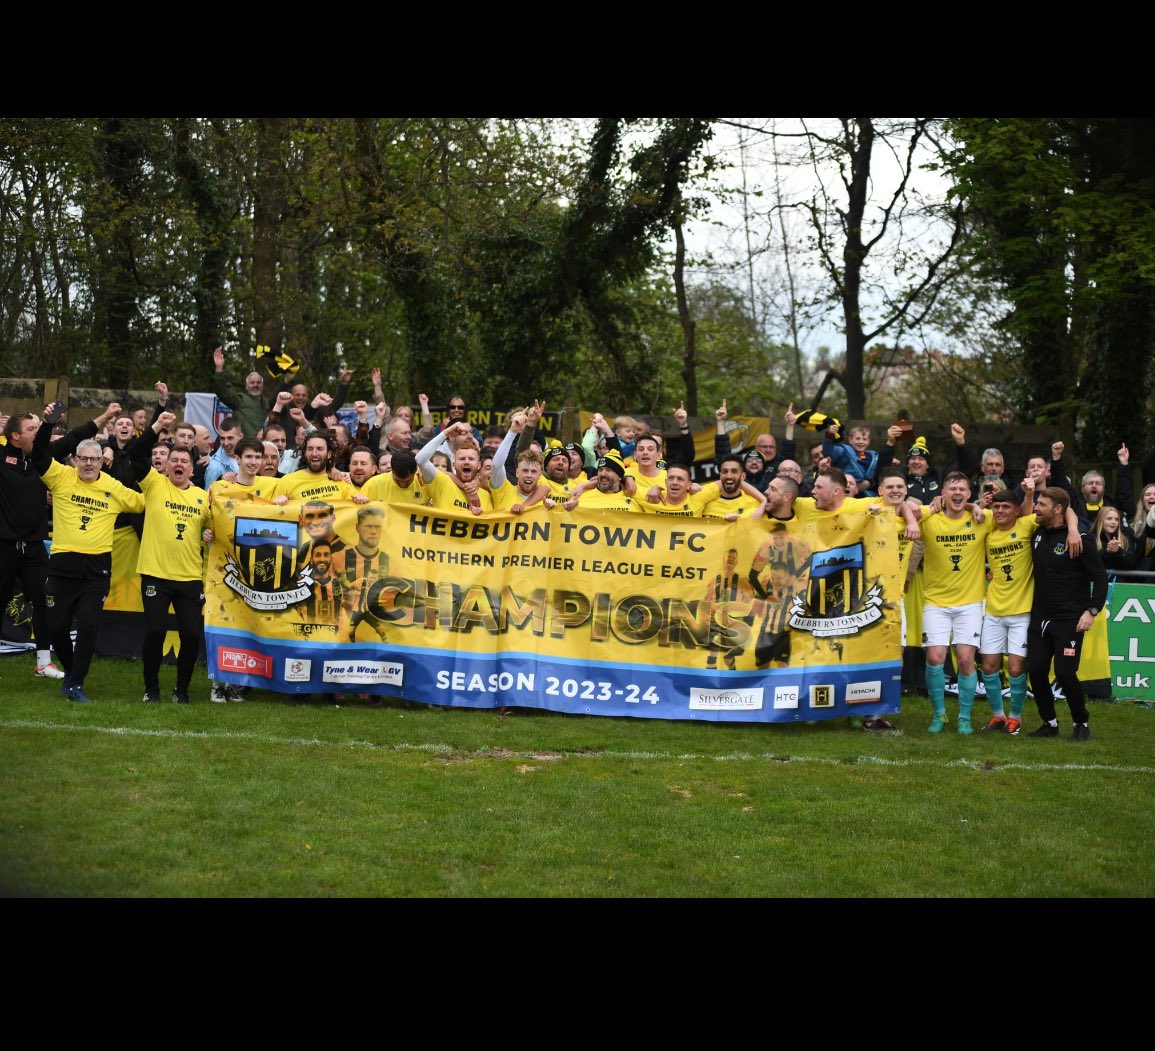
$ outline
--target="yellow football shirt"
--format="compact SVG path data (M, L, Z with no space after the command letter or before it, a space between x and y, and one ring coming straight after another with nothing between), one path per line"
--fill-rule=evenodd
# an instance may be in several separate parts
M986 595L986 612L993 616L1009 616L1030 612L1033 598L1033 573L1032 538L1038 527L1033 514L1018 519L1009 530L1004 531L994 526L986 536L986 557L992 573Z
M985 560L986 552L985 538L993 526L993 516L988 512L981 523L976 523L969 508L959 519L949 518L944 512L932 513L925 504L920 510L922 520L920 524L924 546L924 604L930 606L951 608L983 601L986 594Z
M176 581L203 579L203 550L202 533L209 523L209 506L207 493L201 488L191 485L184 489L179 488L153 468L140 483L145 499L145 520L136 572Z
M92 483L82 481L74 468L52 461L48 471L41 477L53 496L53 553L76 552L86 554L111 553L116 518L119 513L139 513L145 510L145 495L127 487L103 471Z

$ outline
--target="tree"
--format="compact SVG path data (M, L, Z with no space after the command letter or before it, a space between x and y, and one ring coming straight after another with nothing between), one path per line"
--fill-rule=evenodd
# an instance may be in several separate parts
M995 283L1009 302L1001 327L1022 349L1024 382L1014 401L1021 418L1031 422L1060 422L1069 438L1082 422L1084 456L1111 460L1121 438L1141 447L1146 439L1145 407L1150 393L1155 326L1155 122L1129 119L955 119L947 125L957 144L945 154L945 167L954 180L957 199L965 202L971 217L967 253L979 273Z
M935 131L928 117L905 122L861 118L839 118L836 132L827 135L803 121L816 190L804 204L821 267L827 276L828 287L814 307L837 302L842 314L846 343L843 368L827 377L837 379L846 391L848 417L861 419L866 413L865 347L889 333L900 339L902 330L918 325L955 274L952 258L962 234L962 207L957 205L948 212L926 204L908 190L920 160L920 151ZM875 205L870 196L876 179L875 160L877 147L882 146L896 165L893 188ZM878 255L890 237L886 263L897 283L883 280L869 270L872 254ZM944 223L946 231L942 241L926 236L928 222ZM837 182L827 174L831 166L837 171Z

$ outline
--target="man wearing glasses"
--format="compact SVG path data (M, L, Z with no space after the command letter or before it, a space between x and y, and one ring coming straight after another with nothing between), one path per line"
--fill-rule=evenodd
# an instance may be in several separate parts
M797 462L791 459L780 460L776 475L792 480L799 488L798 495L807 496L811 495L812 489L812 484L810 480L806 479L800 466Z
M5 419L2 429L7 443L0 456L0 611L7 607L18 579L22 591L32 606L32 627L36 645L36 677L62 680L64 674L51 661L44 590L48 567L48 555L44 545L49 526L45 488L39 474L33 467L30 455L41 421L35 414L19 413ZM50 455L63 459L80 441L93 438L104 425L120 414L120 405L114 402L96 419L80 426L50 445Z
M79 703L91 703L83 685L95 650L100 615L109 590L113 536L117 514L144 512L145 497L100 471L104 453L95 439L79 442L76 452L77 467L66 467L52 459L49 448L53 426L62 417L65 406L58 402L49 406L33 443L31 463L53 495L54 520L53 543L45 588L49 636L66 673L61 688L69 700ZM75 648L70 635L74 616L77 630Z

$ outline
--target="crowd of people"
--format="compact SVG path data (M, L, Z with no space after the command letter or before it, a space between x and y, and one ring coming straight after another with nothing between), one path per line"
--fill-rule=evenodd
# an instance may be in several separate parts
M335 393L316 392L287 374L272 390L255 370L239 386L229 382L221 349L213 354L215 392L231 412L215 429L176 419L165 382L156 382L156 405L125 411L115 402L96 418L68 431L61 422L65 405L0 418L4 447L0 462L0 609L19 586L31 605L37 677L55 679L71 702L90 703L86 684L111 575L114 531L131 527L139 539L138 572L146 624L141 659L145 702L159 702L163 644L171 605L181 638L172 701L188 704L203 634L204 544L212 541L211 508L218 501L299 502L315 587L300 615L336 622L348 641L385 637L358 597L388 569L380 545L384 504L419 504L480 514L594 510L768 521L772 529L746 578L723 567L706 601L750 600L757 628L756 667L787 666L790 649L784 614L805 562L778 534L778 526L859 510L892 515L899 542L904 646L924 657L923 683L932 707L931 733L946 728L946 668L952 657L957 673L957 732L970 735L979 674L992 712L982 731L1019 734L1030 683L1042 722L1030 737L1059 736L1051 673L1070 709L1074 741L1092 736L1078 669L1082 641L1105 602L1108 570L1155 569L1155 450L1144 466L1144 489L1132 509L1128 448L1120 447L1117 492L1107 495L1101 472L1087 471L1076 489L1066 474L1063 442L1028 460L1022 479L1010 474L997 448L975 456L962 425L951 424L953 465L935 468L927 441L895 423L877 451L867 426L842 427L821 412L785 410L783 438L764 432L747 449L735 448L726 401L715 411L715 481L694 482L695 445L684 406L672 411L671 439L636 418L595 414L580 443L547 439L539 428L546 406L540 400L506 413L506 425L479 430L468 422L466 398L453 394L439 423L422 393L417 417L409 406L388 407L373 369L373 401L353 401L354 425L337 418L355 371L342 367ZM357 504L357 543L348 545L333 531L335 500ZM706 666L733 668L735 655L723 638L711 640ZM211 682L211 701L241 701L247 689ZM866 730L892 730L889 720L879 717L863 721ZM1010 710L1003 707L1005 670Z

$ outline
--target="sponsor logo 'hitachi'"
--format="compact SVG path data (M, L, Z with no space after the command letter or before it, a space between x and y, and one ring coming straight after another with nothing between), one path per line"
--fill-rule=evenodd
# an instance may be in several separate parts
M846 690L846 703L860 703L882 700L882 685L881 680L875 680L848 684Z

